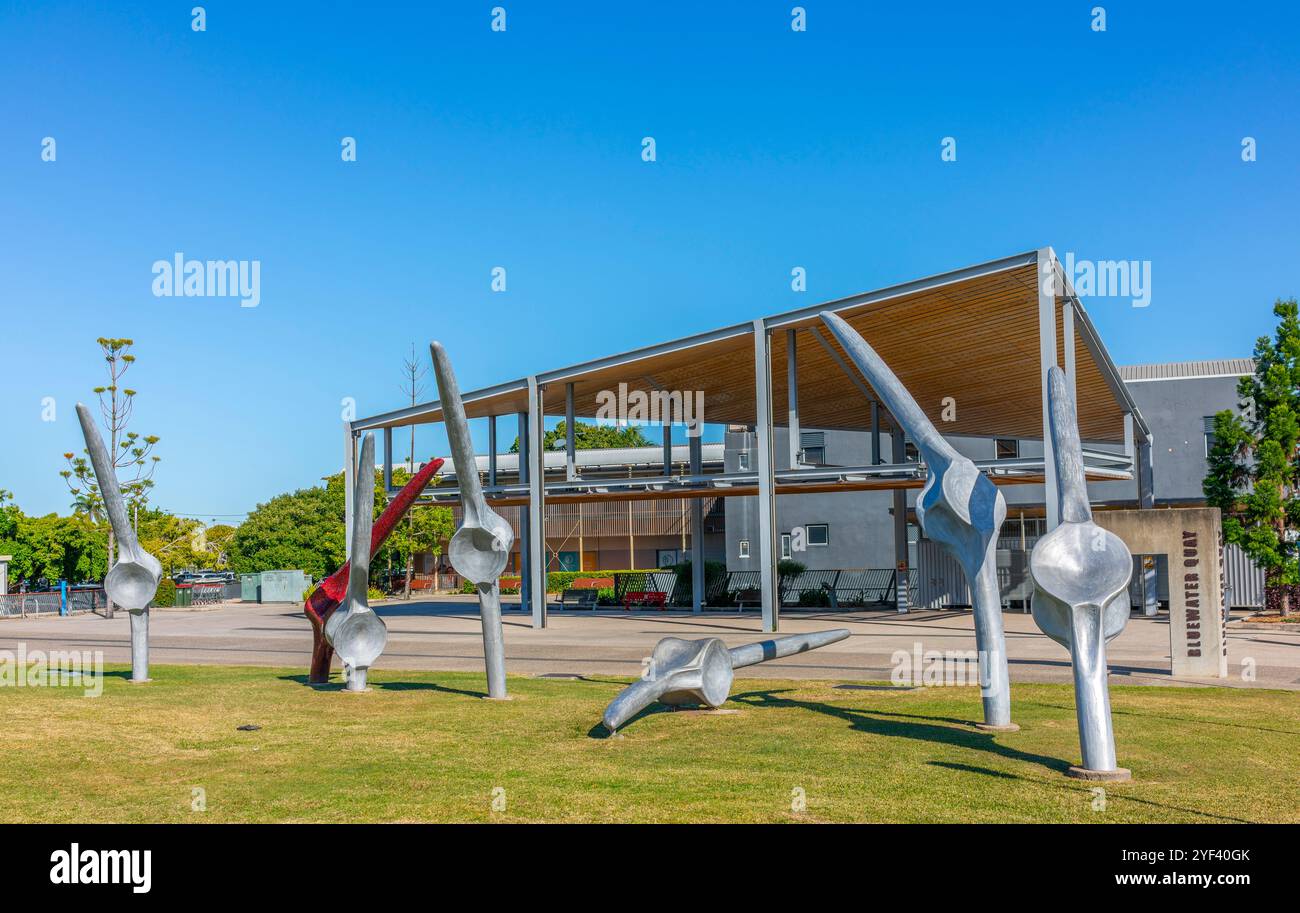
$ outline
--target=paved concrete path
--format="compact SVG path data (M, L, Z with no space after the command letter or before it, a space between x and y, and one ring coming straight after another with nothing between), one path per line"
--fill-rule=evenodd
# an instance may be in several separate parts
M688 613L552 612L548 628L536 631L516 604L505 607L506 660L510 674L637 676L655 643L663 636L696 637L719 636L731 647L763 638L758 613L709 612L697 617ZM903 615L879 611L808 613L785 611L781 633L798 633L834 627L849 628L851 637L830 647L745 669L744 677L888 680L895 651L968 651L976 648L970 611L921 611ZM151 614L151 661L155 663L216 663L307 667L310 649L310 628L299 606L226 604L209 610L154 610ZM1170 674L1168 622L1135 617L1107 650L1114 684L1203 684L1300 689L1300 633L1229 629L1229 679L1173 679ZM381 603L376 607L389 626L389 642L377 669L483 670L480 627L474 598L441 597L414 603ZM20 641L31 649L103 649L106 662L129 663L128 615L121 611L112 621L95 615L0 620L0 650L16 650ZM1071 682L1068 653L1040 633L1027 614L1004 614L1012 681ZM1243 662L1253 661L1254 681L1243 679Z

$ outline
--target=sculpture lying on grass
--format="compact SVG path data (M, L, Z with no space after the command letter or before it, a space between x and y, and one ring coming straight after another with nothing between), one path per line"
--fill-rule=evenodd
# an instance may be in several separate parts
M116 474L113 457L109 454L88 407L77 402L76 409L100 492L117 544L117 561L105 576L104 587L108 600L128 610L130 617L132 667L132 682L141 683L149 681L148 652L149 604L156 594L161 575L161 566L158 560L142 548L128 517Z
M728 699L735 669L817 648L848 638L850 632L846 628L767 640L730 649L718 638L691 640L670 637L660 640L653 651L647 677L628 686L606 707L602 723L611 735L642 710L657 702L673 706L706 706L715 709Z
M351 565L349 561L319 584L305 601L304 610L313 627L313 650L308 682L319 684L328 682L334 649L324 635L325 624L341 604L348 590ZM389 503L374 525L370 540L369 558L376 556L394 529L443 464L443 460L435 459L425 464ZM373 474L361 480L366 488L373 491ZM354 549L358 540L353 539Z
M1108 690L1105 644L1123 631L1130 614L1128 585L1132 570L1132 555L1122 539L1092 522L1075 407L1063 370L1054 366L1049 371L1049 410L1054 459L1060 508L1060 525L1039 540L1030 557L1030 570L1034 583L1031 614L1043 632L1070 651L1074 676L1076 709L1082 753L1083 766L1070 768L1069 775L1085 779L1118 781L1130 779L1130 771L1117 767Z
M453 456L462 510L462 525L449 541L448 552L453 568L468 581L475 585L479 600L488 692L489 699L507 700L499 585L499 577L505 568L513 541L511 525L487 505L480 482L471 438L457 382L445 349L435 340L430 346L440 405Z
M963 566L971 590L978 652L984 721L979 727L995 731L1013 731L1019 727L1011 722L1008 671L996 561L996 536L1007 514L1002 492L967 458L961 455L942 437L886 363L846 321L831 312L822 311L821 318L879 396L889 412L915 444L927 468L927 479L916 501L916 516L927 537L943 545Z

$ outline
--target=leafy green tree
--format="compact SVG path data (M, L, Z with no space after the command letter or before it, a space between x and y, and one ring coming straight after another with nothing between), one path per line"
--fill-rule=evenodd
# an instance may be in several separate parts
M593 424L575 421L574 428L575 450L643 447L652 446L653 442L646 438L639 427L633 425L621 426ZM543 444L545 449L564 449L566 441L566 423L562 419L554 428L544 433ZM509 451L516 454L519 450L519 439L516 437Z
M335 571L346 561L344 521L345 487L342 472L329 476L325 484L278 496L258 506L233 533L229 548L230 568L240 573L277 569L301 569L317 580ZM390 558L405 561L409 550L439 552L441 544L454 529L449 508L424 505L411 509L416 518L410 534L399 523L385 547L372 563L374 569ZM382 472L378 470L375 474L375 517L379 515L386 503ZM410 478L404 469L394 468L394 483L400 485Z
M215 524L206 529L204 538L206 543L207 565L214 569L223 570L229 568L229 550L236 528L227 524Z
M327 487L315 486L277 496L257 506L236 530L230 542L230 566L235 572L246 573L276 569L301 569L317 580L336 570L345 560L342 497L334 498Z
M1203 488L1209 504L1222 509L1224 540L1238 545L1265 572L1266 601L1278 605L1283 616L1290 616L1292 590L1300 580L1297 540L1300 529L1300 401L1300 321L1296 299L1277 300L1272 313L1280 319L1274 337L1259 337L1254 350L1255 372L1238 382L1243 414L1224 409L1214 417L1214 438Z

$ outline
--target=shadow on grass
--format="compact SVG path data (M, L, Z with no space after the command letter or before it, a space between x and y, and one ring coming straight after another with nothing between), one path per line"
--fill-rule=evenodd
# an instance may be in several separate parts
M1071 766L1069 762L1012 748L998 742L993 734L967 728L969 721L943 717L935 717L839 707L817 701L804 701L776 696L791 689L769 690L761 689L731 696L730 700L756 708L783 707L803 709L847 721L854 730L891 738L904 738L986 752L1006 759L1035 764L1062 775Z
M1300 730L1282 729L1236 722L1196 718L1138 710L1111 707L1112 716L1129 716L1223 727L1278 734L1300 735ZM1022 703L1049 709L1073 712L1074 707L1064 704L1055 704L1038 701L1026 701Z
M389 691L432 691L477 698L487 698L487 692L453 688L435 683L423 682L376 682L372 680L369 684L371 689ZM344 682L332 681L325 683L310 683L306 674L280 675L279 680L293 682L315 690L336 692L345 690Z
M929 761L926 765L962 772L974 773L1001 779L1018 780L1023 778L1016 775L1001 771L959 763L938 761Z

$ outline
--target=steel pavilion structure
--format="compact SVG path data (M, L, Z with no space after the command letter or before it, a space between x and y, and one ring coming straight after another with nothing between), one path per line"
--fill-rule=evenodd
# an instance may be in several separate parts
M777 495L830 491L893 490L895 554L906 562L906 490L924 485L926 466L905 459L903 434L821 324L819 312L830 310L846 320L881 354L937 427L946 434L1043 440L1044 456L982 461L976 464L997 484L1045 484L1048 530L1058 525L1055 479L1043 469L1053 461L1047 395L1048 369L1058 364L1075 394L1086 469L1089 480L1136 479L1139 505L1152 507L1151 434L1051 247L1046 247L977 265L513 380L462 394L468 418L488 418L488 469L484 491L491 506L521 506L522 601L537 628L547 624L544 504L668 498L692 500L694 529L701 529L703 497L757 496L763 629L779 628ZM577 471L573 433L575 419L597 417L600 397L622 385L663 396L670 391L702 391L709 423L742 424L756 429L756 459L749 470L706 474L701 471L701 437L690 436L690 472L672 475L670 425L664 424L665 459L661 473L624 479L584 480ZM392 429L443 421L440 405L433 401L345 423L345 477L351 485L359 435L370 430L384 434L384 484L392 492ZM865 466L804 466L799 460L799 427L870 431L872 460ZM497 419L515 415L520 440L520 471L514 484L497 484ZM564 416L568 432L564 478L545 478L542 444L547 415ZM704 595L703 537L692 535L693 609L701 612ZM773 449L777 425L790 428L790 469L776 470ZM426 492L436 503L456 503L458 489L440 488ZM888 459L881 450L885 434L891 444Z

